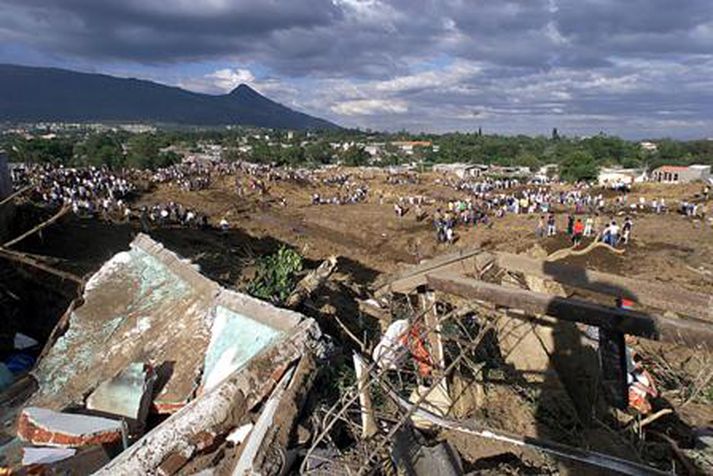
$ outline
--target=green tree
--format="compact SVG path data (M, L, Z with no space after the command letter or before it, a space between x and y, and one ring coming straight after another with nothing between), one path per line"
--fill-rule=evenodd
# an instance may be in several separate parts
M573 153L561 163L560 174L563 179L574 182L579 181L589 181L597 178L599 168L591 153L584 151L577 151Z
M352 146L342 153L341 159L344 164L350 166L363 166L368 164L370 156L365 150L364 147L358 146Z

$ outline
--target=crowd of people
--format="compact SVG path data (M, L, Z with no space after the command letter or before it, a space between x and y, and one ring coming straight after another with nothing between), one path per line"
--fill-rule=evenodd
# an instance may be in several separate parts
M155 185L169 185L188 191L202 190L214 186L220 177L233 176L239 197L245 197L254 192L264 195L269 194L271 183L288 182L315 188L311 198L311 205L364 203L369 200L370 191L364 171L344 171L296 169L244 162L194 161L174 165L151 172L134 170L113 171L98 167L77 168L49 165L33 165L11 169L15 188L30 187L32 200L52 207L70 206L77 215L127 219L138 216L146 224L194 226L207 222L207 218L174 202L131 211L128 204L139 180ZM566 226L562 226L576 247L586 238L596 237L613 246L629 243L633 225L631 215L641 213L666 213L668 209L664 198L630 200L628 188L612 198L601 190L578 184L567 187L556 187L515 179L498 179L486 178L462 180L437 178L437 185L451 187L462 198L447 200L424 195L404 197L378 191L378 203L384 204L385 199L393 204L395 214L401 218L413 209L419 222L431 214L438 242L451 243L456 240L456 227L474 227L479 224L489 225L494 220L510 215L540 215L535 232L540 239L558 233L557 215L568 214ZM678 212L690 217L705 217L705 208L698 199L678 203ZM420 180L416 174L386 174L386 182L392 186L416 183ZM602 218L624 214L629 215L622 221ZM286 200L281 198L282 205L287 206Z
M133 183L124 176L104 168L91 167L85 168L75 168L49 165L45 164L14 168L11 173L16 188L31 187L30 196L33 201L51 207L70 206L75 214L93 216L98 213L105 214L117 213L121 215L125 213L127 197L135 190Z

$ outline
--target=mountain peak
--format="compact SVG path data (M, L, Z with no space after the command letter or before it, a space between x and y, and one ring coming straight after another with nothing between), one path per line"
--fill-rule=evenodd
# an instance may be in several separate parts
M237 95L244 96L248 95L253 96L262 96L261 94L245 83L241 83L228 94L231 95Z
M214 125L239 125L285 129L330 129L339 128L335 124L291 109L264 96L245 84L241 84L227 95L211 95L192 92L143 80L121 78L98 74L82 73L58 69L0 65L0 121L19 122L57 121L62 122L98 122L105 121L152 122L169 124Z

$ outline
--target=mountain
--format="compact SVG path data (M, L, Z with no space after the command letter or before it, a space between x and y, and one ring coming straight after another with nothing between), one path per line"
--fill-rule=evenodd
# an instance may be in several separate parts
M0 65L0 121L21 122L100 122L104 121L121 122L151 122L214 126L231 124L286 129L334 129L340 127L330 122L293 110L267 98L243 83L227 95L201 94L144 80L121 78L100 74L83 73L60 69L31 67L12 65Z

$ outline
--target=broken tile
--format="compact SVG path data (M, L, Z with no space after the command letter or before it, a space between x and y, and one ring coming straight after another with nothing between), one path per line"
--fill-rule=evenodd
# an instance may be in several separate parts
M122 441L123 429L123 422L100 417L77 414L62 413L37 407L27 407L22 412L18 422L17 434L23 440L34 444L61 447L76 447L89 445L114 443Z

